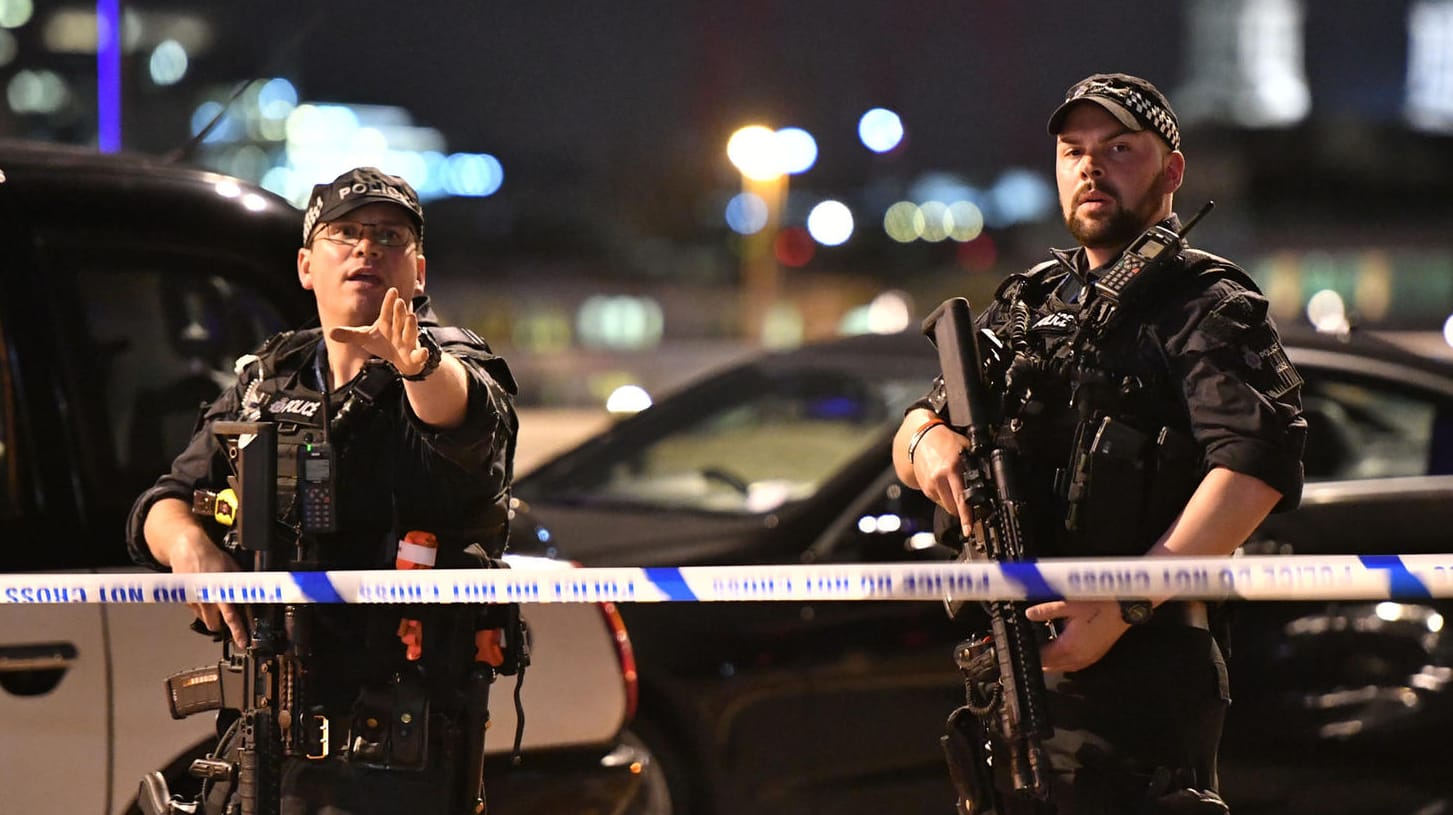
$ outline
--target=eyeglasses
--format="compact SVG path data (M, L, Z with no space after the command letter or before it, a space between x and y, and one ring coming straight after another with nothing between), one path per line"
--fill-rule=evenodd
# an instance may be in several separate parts
M387 224L365 223L341 221L325 223L314 236L338 245L355 246L366 237L375 244L388 248L406 248L415 241L415 235L410 228Z

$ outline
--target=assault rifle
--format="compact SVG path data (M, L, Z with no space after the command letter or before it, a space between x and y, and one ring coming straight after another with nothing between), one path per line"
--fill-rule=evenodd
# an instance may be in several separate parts
M175 674L166 680L172 718L216 710L239 712L213 754L192 762L188 773L204 782L199 801L187 803L172 795L161 772L149 773L141 782L137 803L146 815L191 815L232 796L243 815L278 815L281 802L281 777L284 758L324 759L346 735L350 763L386 769L419 769L426 765L430 749L430 700L422 683L399 681L386 691L364 692L349 733L330 733L330 718L309 708L307 691L313 638L313 610L309 604L247 604L249 642L240 654L235 651L228 636L221 662ZM484 747L490 686L498 674L522 676L529 661L528 632L516 603L481 607L464 605L433 618L441 627L440 642L463 630L474 638L474 658L458 701L460 724L444 723L450 748L442 760L457 766L460 787L449 792L461 812L484 813ZM226 494L197 493L193 510L235 527L228 532L229 545L251 553L255 571L280 571L307 559L302 551L287 552L289 541L277 534L278 428L270 422L215 422L212 430L234 471ZM420 658L420 622L405 619L398 635L412 635L410 660ZM306 458L296 470L301 492L309 479L321 485L330 474L322 469L310 475ZM518 759L524 718L517 680L515 754ZM320 448L316 443L302 450L304 457ZM332 524L324 510L311 515Z
M1006 815L1028 811L1050 813L1050 766L1042 743L1052 732L1046 709L1046 693L1039 655L1039 628L1025 618L1026 602L1001 600L987 603L990 633L963 641L955 648L954 659L965 679L967 703L950 714L942 744L959 801L959 815ZM1035 553L1024 524L1026 501L1017 481L1015 452L996 445L992 429L997 412L992 409L969 305L965 298L953 298L940 305L923 323L922 330L937 347L947 402L947 422L969 440L963 463L964 495L973 516L973 531L963 543L960 559L991 559L1002 563L1026 560ZM996 783L996 774L1011 790L1006 796Z
M239 745L235 763L224 755L225 737L217 752L193 762L188 771L206 784L235 785L242 815L276 815L280 807L283 756L320 756L328 751L327 721L309 722L304 709L306 665L311 643L311 614L308 606L249 603L248 612L249 642L241 654L234 651L228 637L224 658L218 664L181 672L167 679L172 718L180 719L197 712L224 709L239 710L235 735ZM256 572L286 568L287 554L276 549L273 531L275 520L277 443L276 426L265 422L216 422L212 427L235 471L231 482L240 503L234 531L237 546L252 553ZM142 780L138 803L147 815L168 815L197 812L199 804L183 803L170 795L161 773L152 773Z

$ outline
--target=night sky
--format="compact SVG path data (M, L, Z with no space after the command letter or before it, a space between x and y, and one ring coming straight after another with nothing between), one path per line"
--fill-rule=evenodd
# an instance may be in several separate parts
M911 138L900 159L918 167L957 166L971 171L1042 160L1047 150L1042 121L1068 85L1097 69L1145 74L1172 94L1186 73L1184 4L1147 0L1092 4L1056 0L1016 3L939 0L797 0L793 2L665 0L521 3L445 1L418 2L286 3L269 0L212 6L223 40L196 68L219 79L283 73L294 79L305 98L404 105L422 122L442 129L455 149L491 151L505 159L564 161L595 168L619 164L647 166L674 155L710 149L721 166L726 135L748 121L805 127L820 139L823 173L856 172L870 158L854 137L857 117L879 104L901 111ZM1349 108L1395 116L1405 55L1404 2L1344 2L1307 3L1307 71L1323 114Z
M179 86L157 89L140 78L142 56L133 57L127 103L127 144L131 148L163 153L184 139L188 114L200 101L249 78L286 76L304 101L401 106L421 125L441 130L450 150L497 155L507 174L501 194L464 214L470 236L506 235L528 242L519 213L527 210L580 231L584 217L605 213L622 234L685 237L709 221L721 229L721 205L738 180L724 153L728 135L745 124L805 127L819 142L817 166L792 181L793 189L819 198L862 196L876 185L900 188L925 171L948 171L985 187L1010 168L1028 167L1049 177L1052 143L1043 125L1067 87L1092 71L1121 70L1151 78L1177 102L1196 52L1209 46L1187 23L1194 0L988 2L984 0L604 0L530 3L453 0L325 2L270 0L200 4L178 0L128 0L127 8L144 12L170 9L209 20L216 38ZM1406 15L1414 0L1318 0L1305 2L1305 71L1314 103L1306 129L1322 127L1328 134L1230 134L1185 127L1192 184L1237 162L1238 188L1212 191L1245 199L1241 217L1253 217L1252 195L1310 183L1319 201L1351 193L1327 187L1337 177L1378 180L1408 173L1398 147L1363 146L1361 127L1399 129L1407 55ZM874 155L856 140L861 113L878 105L900 112L908 135L903 145L886 155ZM1404 201L1408 187L1439 176L1423 167L1385 200ZM559 230L546 223L541 240L559 244ZM1228 207L1208 229L1229 225L1235 209Z

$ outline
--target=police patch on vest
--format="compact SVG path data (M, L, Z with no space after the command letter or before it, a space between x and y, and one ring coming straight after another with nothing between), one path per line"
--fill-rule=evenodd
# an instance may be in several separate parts
M1076 316L1073 312L1062 311L1049 314L1039 320L1032 326L1031 331L1037 331L1067 333L1075 327L1076 321Z
M314 417L321 406L321 401L310 399L289 398L277 400L267 407L268 412L274 415L285 414L310 418Z

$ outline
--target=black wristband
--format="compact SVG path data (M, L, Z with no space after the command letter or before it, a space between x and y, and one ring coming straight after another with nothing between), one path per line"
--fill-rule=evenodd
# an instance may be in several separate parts
M419 331L419 345L428 351L428 356L423 367L416 374L406 375L399 371L401 379L408 381L422 381L432 374L438 367L442 358L442 350L440 346L425 329Z

